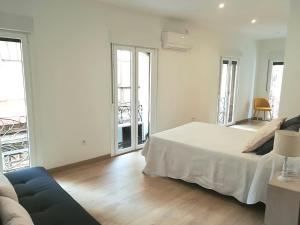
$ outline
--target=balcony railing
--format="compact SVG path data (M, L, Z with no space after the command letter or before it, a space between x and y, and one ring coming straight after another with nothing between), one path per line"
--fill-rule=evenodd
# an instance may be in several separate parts
M118 109L118 123L119 125L126 124L130 124L131 122L131 108L130 103L121 103L123 104L119 104ZM143 107L142 105L139 105L138 110L138 123L142 123Z
M1 158L3 166L3 172L7 172L21 168L29 167L30 163L29 148L27 125L26 118L20 116L19 120L7 118L0 118L0 146Z
M227 102L225 97L223 97L219 99L219 103L218 118L218 124L225 124L225 122L226 108Z

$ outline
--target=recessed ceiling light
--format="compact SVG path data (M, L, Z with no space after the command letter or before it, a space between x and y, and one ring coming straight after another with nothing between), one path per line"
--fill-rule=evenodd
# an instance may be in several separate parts
M220 9L224 8L225 4L226 3L220 3L219 6Z
M256 19L252 19L251 22L253 24L254 24L258 21Z

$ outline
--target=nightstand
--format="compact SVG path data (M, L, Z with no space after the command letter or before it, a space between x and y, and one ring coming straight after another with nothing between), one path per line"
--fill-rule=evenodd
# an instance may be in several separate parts
M278 173L269 181L266 205L265 222L266 225L300 225L300 179L294 178L294 180L286 182L281 181L277 179Z

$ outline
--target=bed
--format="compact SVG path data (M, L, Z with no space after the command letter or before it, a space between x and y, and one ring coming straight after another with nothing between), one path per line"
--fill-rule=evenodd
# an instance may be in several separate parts
M243 203L252 204L259 202L265 202L265 198L268 180L272 174L272 172L280 166L283 158L272 154L265 156L259 156L254 153L242 153L242 149L246 145L247 141L253 137L256 132L220 126L212 124L196 122L192 122L182 126L152 135L143 149L142 154L147 162L143 172L148 175L166 177L183 180L187 182L195 183L205 188L214 190L222 194L235 197L239 201ZM267 161L263 165L261 161Z

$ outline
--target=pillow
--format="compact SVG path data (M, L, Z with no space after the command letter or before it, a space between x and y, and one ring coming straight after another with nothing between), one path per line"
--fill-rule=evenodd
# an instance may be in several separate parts
M255 153L258 155L263 155L267 154L273 150L274 144L274 137L272 138L262 145L255 150Z
M267 154L273 150L274 142L274 138L271 138L270 140L265 143L261 146L256 149L255 151L257 155L263 155ZM296 124L298 125L292 125L282 130L288 130L292 131L299 132L300 126L300 124Z
M20 204L13 200L9 198L0 196L0 218L2 225L33 225L32 219L28 213Z
M8 179L7 180L6 176L1 173L0 174L0 196L2 196L10 198L18 202L18 198L16 193L12 185Z
M275 135L275 131L280 129L281 124L283 123L284 119L280 118L273 120L258 130L252 139L248 142L243 150L243 153L252 152L256 150L259 146L261 146L268 141Z
M286 121L282 124L281 129L285 129L293 125L295 125L300 124L300 115L298 116L293 118Z
M300 127L300 123L298 124L292 125L284 129L285 130L293 131L298 132L299 132Z

